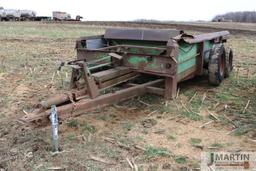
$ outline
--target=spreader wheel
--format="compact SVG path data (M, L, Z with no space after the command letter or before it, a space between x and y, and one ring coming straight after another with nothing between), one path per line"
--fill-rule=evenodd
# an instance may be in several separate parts
M226 60L225 65L225 78L228 78L230 74L230 73L233 69L233 53L232 48L230 51L226 53L226 57L225 62Z
M224 54L225 50L223 44L216 44L211 51L208 67L208 70L209 84L216 86L219 86L223 80L224 79L225 71L225 65L226 61L225 60L225 56Z

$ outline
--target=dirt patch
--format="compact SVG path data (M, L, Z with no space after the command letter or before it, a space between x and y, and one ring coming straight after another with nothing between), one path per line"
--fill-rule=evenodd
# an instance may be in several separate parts
M252 23L245 24L243 23L232 23L234 22L228 23L204 22L178 22L180 23L172 22L114 22L94 21L88 22L82 22L78 24L92 25L105 26L105 27L110 26L129 27L133 27L160 28L174 28L182 30L195 30L203 32L220 31L224 30L228 30L233 34L247 34L249 35L256 34L256 25Z
M193 139L200 139L200 144L204 150L211 150L212 145L217 144L221 146L218 150L224 149L227 150L238 150L238 143L240 149L245 148L246 144L245 143L243 147L243 141L241 138L232 136L231 135L227 135L230 130L215 123L212 124L203 129L200 128L201 125L205 123L201 122L192 122L188 120L184 119L180 120L173 120L169 121L167 117L166 119L158 120L158 124L155 126L145 135L136 131L130 132L131 136L136 137L140 136L145 140L143 141L155 146L159 146L164 147L168 149L176 155L187 156L191 159L197 159L199 162L202 150L194 146L191 141ZM156 130L166 130L161 134Z
M13 92L17 97L22 96L27 93L28 93L30 89L26 86L23 84L18 85L16 88L14 88Z
M0 73L0 80L4 80L5 78L6 73Z

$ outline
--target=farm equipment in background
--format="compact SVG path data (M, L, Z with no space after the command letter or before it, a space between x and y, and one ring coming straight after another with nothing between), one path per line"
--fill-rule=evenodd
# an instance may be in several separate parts
M2 6L0 9L0 21L26 21L33 20L36 16L36 12L31 10L22 10L8 9L4 9Z
M20 20L25 21L34 20L34 19L36 16L36 12L31 10L20 10L21 16L20 15Z
M2 7L0 7L0 21L47 21L51 20L51 17L45 16L36 16L36 12L32 10L23 10L9 9L5 9Z
M84 18L83 17L79 15L77 15L75 21L82 21L80 20Z
M81 21L81 20L83 17L79 15L77 15L75 19L72 19L70 14L66 13L67 12L53 11L53 16L52 16L54 21Z
M0 21L4 20L3 19L4 16L5 18L5 15L4 8L2 7L0 7Z
M166 29L107 29L104 35L85 37L80 38L76 43L77 56L76 60L67 62L66 65L72 68L72 72L70 84L70 91L63 94L56 95L45 101L40 102L39 108L19 119L28 123L32 122L39 123L43 120L48 118L50 114L50 109L52 105L56 105L58 113L59 119L63 119L76 116L88 111L111 104L115 103L148 93L154 94L162 96L167 100L175 98L178 83L192 78L199 75L203 75L204 71L208 71L209 83L216 86L220 85L224 78L228 77L232 69L233 53L225 49L224 45L230 32L226 31L197 35L191 35L187 34L182 31Z
M56 21L61 21L70 20L71 19L71 15L65 12L55 11L53 11L52 14L53 20Z
M1 8L0 11L0 21L16 21L20 20L21 14L20 10L8 9Z
M53 20L54 21L81 21L81 20L83 17L79 15L77 15L75 19L72 19L70 14L66 13L67 12L53 11L52 16L53 14L52 18L48 16L36 16L36 12L31 10L23 10L9 9L5 9L2 7L0 7L0 21L49 21Z

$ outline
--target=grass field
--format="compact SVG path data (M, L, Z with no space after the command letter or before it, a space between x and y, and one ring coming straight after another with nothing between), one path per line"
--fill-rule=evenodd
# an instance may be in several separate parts
M18 23L6 22L0 24L0 109L0 168L11 170L47 170L57 167L68 170L132 170L128 160L133 164L135 170L175 170L196 169L200 168L200 152L213 150L232 151L242 150L249 151L255 149L256 127L256 36L239 34L230 36L228 45L234 49L235 59L235 67L231 76L220 87L212 87L207 84L207 78L202 77L187 81L178 85L180 92L178 98L172 101L165 102L163 98L147 95L97 110L63 122L60 126L60 141L61 153L52 155L51 150L51 126L35 128L20 123L16 120L24 115L24 111L28 112L36 106L39 100L45 99L51 95L68 89L70 70L65 68L60 74L55 74L60 62L74 59L76 54L74 49L75 41L78 37L103 33L106 27L75 24L65 24L22 22ZM200 127L211 120L216 120L203 128ZM194 32L197 30L188 30ZM216 118L212 118L213 114Z

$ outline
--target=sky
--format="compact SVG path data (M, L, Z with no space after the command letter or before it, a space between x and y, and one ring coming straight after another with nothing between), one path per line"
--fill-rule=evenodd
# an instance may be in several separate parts
M118 21L125 21L139 19L144 19L184 21L211 20L215 15L233 11L256 11L256 0L0 0L0 6L1 6L7 9L27 9L36 11L38 16L52 16L52 11L64 11L70 13L73 19L77 15L83 16L85 20L95 20Z

